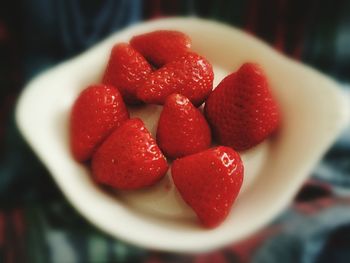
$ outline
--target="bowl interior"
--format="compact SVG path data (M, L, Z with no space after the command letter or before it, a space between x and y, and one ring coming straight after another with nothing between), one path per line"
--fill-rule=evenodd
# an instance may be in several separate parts
M41 160L47 167L67 198L83 216L96 226L114 236L140 246L168 251L193 252L209 250L243 238L265 225L286 207L311 170L338 135L347 120L347 107L337 86L332 80L309 68L287 58L276 52L260 41L234 28L214 22L192 18L172 18L152 21L131 27L116 33L101 43L79 56L45 72L28 84L18 103L16 117L19 128L24 136ZM129 207L116 196L106 193L91 180L87 169L73 160L69 151L67 122L71 106L78 94L86 85L98 82L105 67L112 45L117 42L127 41L134 35L157 29L176 29L188 34L192 38L194 50L207 57L214 66L217 82L228 72L234 71L244 62L250 61L260 63L269 77L275 95L281 106L284 119L282 129L273 142L269 157L266 165L250 188L240 196L228 218L220 227L212 230L205 230L192 220L167 219L146 214Z

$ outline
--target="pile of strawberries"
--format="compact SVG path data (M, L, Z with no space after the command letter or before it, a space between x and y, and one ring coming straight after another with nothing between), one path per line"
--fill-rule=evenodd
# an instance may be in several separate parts
M280 116L277 105L270 92L267 79L260 67L251 63L245 63L235 72L224 78L213 92L214 73L211 64L204 58L191 50L191 40L187 35L176 31L160 30L133 37L130 42L117 44L113 47L101 84L92 85L83 90L73 105L70 121L70 140L73 156L77 161L86 163L91 161L92 176L97 182L113 188L126 190L143 188L157 183L166 173L168 169L167 158L172 161L171 172L174 183L186 203L191 206L204 226L210 228L218 226L226 217L241 188L244 170L240 156L236 151L246 150L258 144L275 132L279 124ZM144 104L163 104L155 140L139 118L130 119L126 105ZM200 107L205 102L204 115ZM215 143L220 146L209 148Z

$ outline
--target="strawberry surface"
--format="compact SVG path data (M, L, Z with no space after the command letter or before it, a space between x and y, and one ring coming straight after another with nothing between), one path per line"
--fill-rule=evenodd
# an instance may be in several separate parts
M208 96L212 90L213 84L213 78L214 76L212 66L204 57L192 52L188 52L167 64L158 70L151 73L141 87L137 91L137 97L146 103L155 104L163 104L166 98L173 93L178 93L185 96L196 106L200 106Z
M111 52L109 60L105 71L103 76L102 83L113 85L118 88L123 97L124 101L129 104L137 104L141 102L136 98L136 91L145 80L152 69L148 62L146 60L141 54L128 44L125 43L121 43L114 46Z
M178 159L174 161L171 170L174 183L186 203L194 210L203 226L210 228L220 225L229 213L234 202L240 190L243 180L244 168L239 154L229 147L219 146L208 150Z
M246 150L260 143L274 132L279 127L280 116L278 106L271 93L267 78L264 73L258 65L251 63L245 63L240 67L238 71L231 74L224 78L217 87L210 95L205 104L205 114L209 123L211 126L214 138L219 144L229 146L239 151Z
M80 93L73 106L70 117L70 144L73 155L76 160L82 162L89 159L94 151L113 130L118 127L129 118L129 114L118 90L112 86L100 85L91 85Z
M185 96L178 94L169 95L166 100L158 122L157 135L157 141L159 146L167 157L176 158L192 154L209 148L211 141L211 133L207 122L201 112L196 108L192 104Z
M136 118L127 121L110 135L99 148L94 155L92 161L92 169L93 175L96 181L114 188L127 190L132 189L137 189L149 186L157 182L165 175L168 168L167 162L157 145L155 141L140 119Z
M137 50L149 61L155 66L160 67L169 62L173 60L177 57L185 53L191 46L191 41L188 36L181 32L169 30L158 30L151 32L136 36L131 39L130 44Z

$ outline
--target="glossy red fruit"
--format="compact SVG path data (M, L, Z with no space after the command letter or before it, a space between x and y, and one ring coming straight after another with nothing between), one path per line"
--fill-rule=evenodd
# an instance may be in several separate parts
M240 151L248 149L260 143L270 135L279 127L280 117L278 106L271 93L267 78L259 66L251 63L245 63L240 67L238 71L227 76L210 95L205 104L205 114L210 125L211 125L214 139L220 144L232 147L236 150Z
M110 186L114 188L127 190L132 189L137 189L149 186L155 183L165 175L168 168L167 162L151 135L145 127L141 120L136 118L127 121L110 135L99 148L94 155L92 161L92 169L93 175L97 182Z
M203 226L210 228L216 227L227 217L236 198L240 190L243 180L244 169L239 154L231 148L220 146L221 147L212 148L205 151L181 158L174 161L171 170L174 183L186 203L194 210Z
M112 86L100 85L92 85L83 90L73 105L70 117L70 144L73 155L76 160L81 162L89 160L95 150L102 142L114 129L118 127L129 118L129 114L118 90Z
M188 52L162 67L158 70L151 73L145 82L137 91L137 97L146 103L153 104L163 104L166 98L173 93L177 93L186 96L195 106L199 106L209 95L212 90L213 84L213 78L214 76L211 64L204 58L193 52Z
M169 30L158 30L152 32L136 36L131 39L130 44L137 50L149 61L156 66L160 67L169 62L173 60L177 57L185 53L191 46L191 41L188 36L181 32Z
M211 141L211 132L208 124L201 112L196 108L192 104L185 96L178 94L171 94L166 100L158 122L157 135L157 143L166 156L172 158L177 158L199 152L209 148Z
M124 101L129 104L136 104L141 102L136 98L136 91L145 80L152 69L149 64L141 54L128 44L122 43L114 46L111 52L109 60L105 71L103 77L102 81L103 83L112 85L118 88L123 97Z

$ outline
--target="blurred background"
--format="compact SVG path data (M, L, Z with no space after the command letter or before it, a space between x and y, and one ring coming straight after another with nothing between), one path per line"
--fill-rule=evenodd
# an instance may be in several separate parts
M270 225L246 240L211 253L199 255L187 255L163 253L137 248L104 234L84 220L67 202L47 172L23 140L14 123L14 108L18 95L28 81L42 71L85 50L111 33L137 22L171 16L196 16L221 21L240 28L262 39L279 51L295 59L310 65L335 78L347 92L350 88L350 0L312 0L308 1L296 0L215 0L164 1L158 0L106 0L102 1L64 0L0 0L0 262L249 262L266 263L283 262L324 263L329 262L350 263L350 130L346 131L336 144L329 151L302 188L289 208Z

